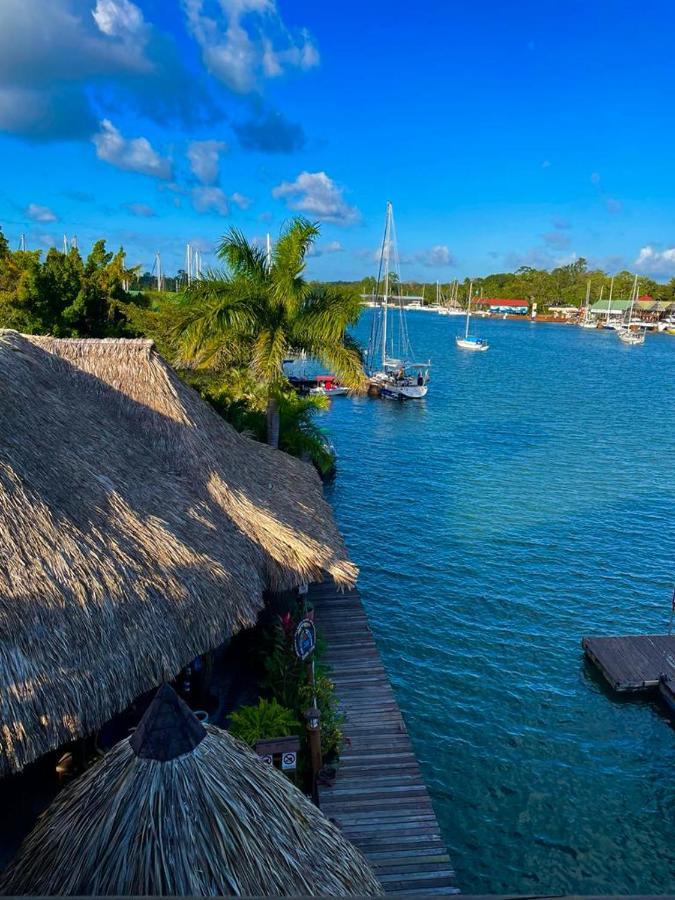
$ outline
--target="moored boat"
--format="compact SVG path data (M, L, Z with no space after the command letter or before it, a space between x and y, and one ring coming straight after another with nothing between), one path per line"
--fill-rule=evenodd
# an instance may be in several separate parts
M318 375L316 378L316 385L309 390L310 395L331 397L344 396L349 393L349 389L336 380L335 375Z
M455 340L456 346L460 349L472 351L487 351L489 347L488 341L469 334L471 310L472 286L472 282L469 283L469 291L467 304L465 332L464 336L456 336Z
M406 308L401 302L397 306L397 320L389 321L390 284L390 267L392 262L398 270L398 258L396 246L392 204L388 201L377 285L377 295L381 282L383 286L382 301L373 319L367 354L367 372L369 380L369 394L379 396L385 399L406 400L419 400L426 396L428 389L430 362L422 363L410 361L413 357L407 329ZM400 286L400 276L395 281Z
M597 324L590 314L590 302L591 282L589 279L587 282L586 296L583 316L581 318L577 324L580 327L586 329L597 329Z
M633 314L635 302L638 294L638 284L637 275L635 275L631 299L631 304L629 309L627 322L616 332L618 337L625 345L632 346L642 345L645 341L646 330L641 322L633 322ZM633 327L638 326L636 331Z

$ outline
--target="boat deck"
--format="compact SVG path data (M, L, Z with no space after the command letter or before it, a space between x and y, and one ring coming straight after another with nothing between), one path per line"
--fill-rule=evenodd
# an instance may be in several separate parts
M631 635L610 637L583 637L582 646L588 658L597 666L614 690L621 692L632 692L650 690L658 687L661 675L669 675L675 679L675 635Z
M337 823L347 838L358 847L370 863L386 892L394 894L412 893L427 895L457 893L454 871L400 711L374 641L358 590L340 592L332 583L311 585L309 598L314 607L316 623L327 644L325 659L330 666L341 708L346 718L344 729L346 740L334 786L319 786L320 806L324 813Z

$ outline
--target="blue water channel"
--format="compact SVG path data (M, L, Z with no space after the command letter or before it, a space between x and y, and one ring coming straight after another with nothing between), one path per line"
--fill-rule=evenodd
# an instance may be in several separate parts
M675 571L675 336L649 335L643 347L625 347L613 333L552 324L506 321L477 321L474 331L490 340L490 352L474 354L455 349L454 339L464 322L425 313L409 314L409 332L419 358L432 358L432 383L426 401L405 403L337 397L321 419L337 450L339 471L329 496L353 559L361 568L360 585L372 627L409 728L464 893L661 893L675 890L675 731L657 701L613 697L584 661L579 643L583 635L666 631ZM359 338L368 338L370 310L356 327Z

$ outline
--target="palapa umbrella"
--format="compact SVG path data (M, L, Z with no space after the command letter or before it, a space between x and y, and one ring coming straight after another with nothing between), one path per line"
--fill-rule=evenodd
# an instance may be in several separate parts
M0 881L0 892L6 894L91 895L375 895L383 892L365 860L332 823L283 775L226 732L211 725L204 726L168 685L161 686L135 733L115 746L103 759L61 793L40 819Z

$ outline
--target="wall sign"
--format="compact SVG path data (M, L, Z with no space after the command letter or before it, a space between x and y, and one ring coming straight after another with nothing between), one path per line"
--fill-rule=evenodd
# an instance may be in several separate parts
M295 770L297 766L297 756L296 752L287 752L282 754L281 761L281 766L282 770Z
M306 617L299 622L295 632L294 641L296 654L300 660L305 661L315 649L316 641L316 633L314 623Z

